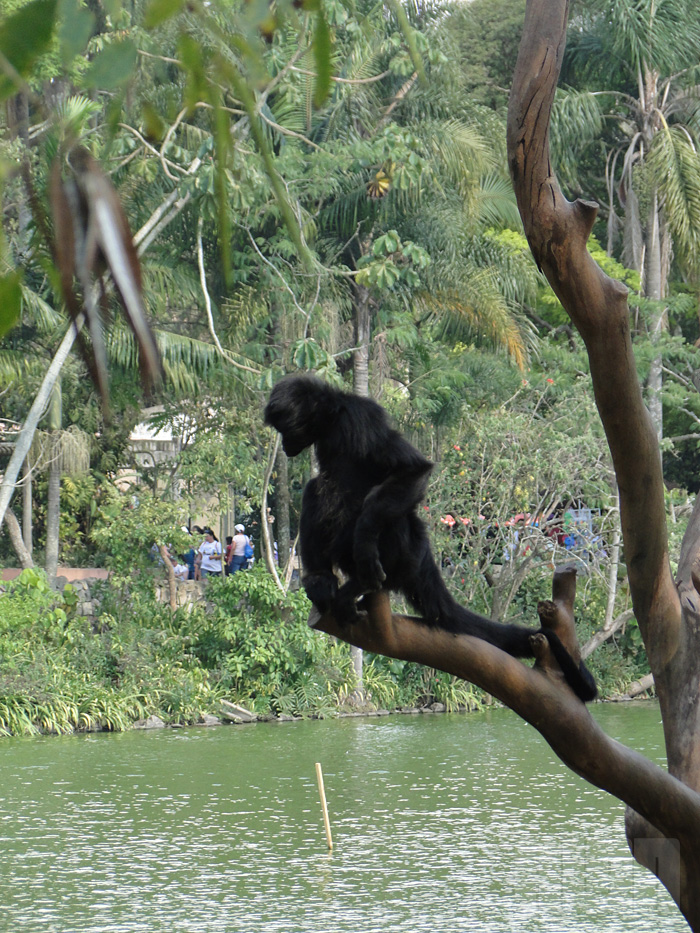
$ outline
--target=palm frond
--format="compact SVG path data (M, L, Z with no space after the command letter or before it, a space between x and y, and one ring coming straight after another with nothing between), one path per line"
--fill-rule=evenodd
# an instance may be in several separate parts
M595 0L593 8L603 16L614 52L633 63L634 69L647 70L656 70L662 73L671 73L684 67L689 62L697 60L697 50L700 45L700 18L695 0L616 0Z
M559 88L556 93L550 124L550 138L553 159L557 172L565 181L570 182L580 175L578 157L583 147L601 136L603 124L603 115L599 96L587 91L579 91L569 88Z
M433 320L439 339L454 343L458 342L484 344L506 352L519 368L523 368L527 359L527 345L523 328L518 324L511 308L501 292L493 270L483 269L472 271L463 289L451 288L424 293L420 300L423 307Z
M647 165L656 187L661 195L664 214L673 235L677 251L683 254L686 260L697 263L698 250L700 246L700 158L686 130L680 126L671 126L666 131L658 133L648 157Z
M482 178L474 193L473 200L477 215L483 225L497 228L506 227L520 230L521 222L512 185L508 179L498 173L492 173Z
M21 289L23 314L28 313L34 321L39 331L50 334L60 324L65 322L65 317L34 291L26 285L22 285Z
M413 132L420 138L423 150L426 151L431 161L447 179L463 196L467 196L475 190L479 178L495 168L492 149L485 140L476 126L456 120L422 122Z

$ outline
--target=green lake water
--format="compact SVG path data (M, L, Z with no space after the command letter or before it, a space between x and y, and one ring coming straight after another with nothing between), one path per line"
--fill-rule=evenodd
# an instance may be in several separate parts
M623 804L581 781L561 765L538 734L506 709L479 714L407 716L0 740L0 933L415 933L543 931L550 933L672 933L688 929L659 882L633 862L624 841ZM611 735L655 759L662 759L660 718L656 704L594 706L593 713ZM314 770L315 761L322 762L335 847L327 853Z

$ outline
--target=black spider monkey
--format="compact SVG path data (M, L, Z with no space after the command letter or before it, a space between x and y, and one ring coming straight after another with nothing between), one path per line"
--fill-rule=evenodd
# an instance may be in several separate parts
M313 376L293 376L282 379L272 390L264 414L265 422L280 432L285 453L292 458L314 444L320 472L304 489L300 525L300 548L304 571L302 581L309 598L321 612L331 610L340 625L358 620L357 601L362 595L382 588L403 593L427 625L480 638L516 657L533 657L531 635L543 633L570 686L585 703L598 694L593 677L583 663L577 664L553 631L493 622L459 605L449 593L431 551L427 530L415 510L424 497L433 464L390 426L385 410L372 400L335 389ZM339 588L334 569L337 565L349 579Z

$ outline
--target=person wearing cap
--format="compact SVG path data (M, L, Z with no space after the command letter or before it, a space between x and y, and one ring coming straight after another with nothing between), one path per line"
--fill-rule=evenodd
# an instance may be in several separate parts
M205 538L198 550L201 556L201 577L221 575L222 566L221 563L221 546L212 529L208 528L205 531Z
M234 528L236 533L233 537L231 555L229 566L231 575L246 567L249 559L245 554L246 548L250 543L248 536L245 533L245 528L243 524L236 524Z

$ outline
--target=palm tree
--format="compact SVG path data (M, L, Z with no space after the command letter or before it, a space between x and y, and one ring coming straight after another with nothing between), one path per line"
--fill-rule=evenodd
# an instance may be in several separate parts
M668 0L662 4L652 0L592 0L574 20L568 55L568 79L597 89L588 93L584 111L590 118L587 125L594 133L603 117L612 122L612 135L606 140L607 154L606 175L609 203L609 248L618 225L622 228L622 262L641 273L643 293L655 309L649 323L652 338L667 326L668 280L674 257L684 275L696 278L700 267L700 90L697 51L700 46L700 11L694 0ZM648 381L648 403L660 437L662 432L661 386L662 380L661 357L654 359ZM604 81L609 87L603 91L598 89ZM574 99L580 106L583 97Z

